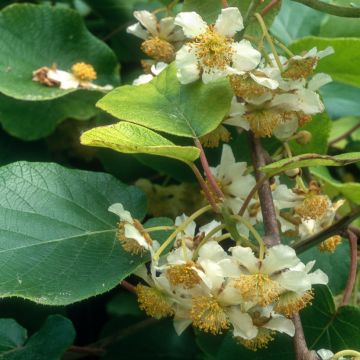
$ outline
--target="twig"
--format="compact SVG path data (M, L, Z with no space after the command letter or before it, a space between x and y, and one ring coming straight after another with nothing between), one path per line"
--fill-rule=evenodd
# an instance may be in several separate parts
M318 356L317 356L315 351L310 351L307 346L300 317L298 313L296 313L292 318L295 328L295 334L293 339L294 351L295 349L296 360L318 360Z
M350 269L346 286L342 301L342 305L346 305L348 304L356 281L357 267L357 237L352 231L348 229L347 232L348 239L350 244Z
M302 4L312 8L319 11L332 15L341 17L345 17L356 18L360 17L360 8L358 8L344 7L330 4L322 1L314 0L292 0L294 1Z
M123 280L120 285L125 289L129 291L129 292L136 293L136 291L135 286L134 286L125 280Z
M258 169L266 165L265 155L260 140L251 132L249 133L250 141L250 145L252 150L252 154L253 162L255 170L255 175L258 182L263 182L261 186L259 186L258 192L264 224L265 230L265 236L264 240L267 246L270 247L280 243L280 236L275 209L272 196L272 192L270 186L269 180L264 180L263 178L265 175Z
M246 28L249 24L258 6L260 5L261 1L262 0L252 0L247 10L246 14L244 18L244 28Z
M291 245L295 249L298 254L316 245L334 235L338 235L340 233L353 221L360 216L360 207L357 207L352 211L348 214L332 225L324 230L308 238L298 241Z
M67 352L76 353L87 355L97 356L99 357L105 354L105 350L102 348L93 347L89 346L78 346L72 345L74 346L70 346L67 350Z
M268 13L276 6L279 4L280 4L280 0L272 0L268 5L264 7L262 11L260 13L262 17L263 15L263 17Z
M359 128L360 128L360 121L359 119L359 123L355 125L347 131L341 135L337 137L331 141L330 141L328 145L331 146L332 146L338 142L342 140L347 138L349 136L355 131Z

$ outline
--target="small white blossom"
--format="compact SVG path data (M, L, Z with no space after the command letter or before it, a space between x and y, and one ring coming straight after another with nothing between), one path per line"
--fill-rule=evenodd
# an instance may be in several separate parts
M156 76L160 74L168 65L168 64L161 62L160 62L151 66L151 70L150 68L151 73L149 74L143 74L141 75L133 81L133 85L140 85L145 84L151 81Z

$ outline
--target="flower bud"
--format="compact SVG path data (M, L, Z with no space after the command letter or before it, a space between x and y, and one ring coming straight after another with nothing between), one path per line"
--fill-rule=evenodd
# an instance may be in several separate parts
M298 144L305 145L309 143L312 139L312 135L309 131L303 130L297 133L296 141Z
M296 168L294 169L286 170L285 173L288 177L293 178L294 178L299 175L301 174L301 170L300 168Z

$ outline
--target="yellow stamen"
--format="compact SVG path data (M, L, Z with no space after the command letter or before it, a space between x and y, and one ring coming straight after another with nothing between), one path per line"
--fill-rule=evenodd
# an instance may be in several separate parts
M190 262L184 264L171 266L166 272L166 275L170 282L172 286L181 285L186 289L190 289L200 283L201 279L194 268L194 263Z
M320 243L319 248L320 251L323 252L329 252L334 253L335 251L337 246L342 243L342 238L340 237L342 236L337 235L333 236Z
M259 332L257 336L254 338L249 340L238 337L235 338L237 341L248 349L253 351L257 351L259 349L267 348L269 342L273 340L274 340L275 331L263 328L259 328Z
M214 148L218 147L221 142L229 142L231 138L231 134L223 125L219 125L217 128L208 134L200 138L201 143L206 147L210 148Z
M202 66L216 69L223 70L229 65L231 64L234 51L232 47L233 39L224 36L220 34L215 30L214 26L210 25L205 33L199 35L192 40L189 44L191 47L195 48L197 57L200 61Z
M275 110L270 109L268 110L255 111L244 115L244 118L249 122L251 130L255 133L256 136L261 137L270 137L274 129L279 125L280 125L283 120L282 114Z
M141 283L136 286L136 291L138 298L139 308L147 313L146 314L157 319L173 315L174 312L165 295L155 288L142 285Z
M305 198L301 205L295 208L295 212L303 219L314 219L314 220L322 218L325 215L329 208L329 200L327 196L321 195L314 195L310 194L309 196Z
M262 306L266 306L277 300L280 294L280 285L275 281L271 279L268 275L260 273L249 275L241 275L234 285L240 292L242 296L245 301L255 301Z
M209 332L215 335L220 334L225 330L229 328L230 324L227 316L223 309L215 299L210 297L203 296L194 298L190 315L194 326L205 332Z
M83 81L90 81L94 80L98 77L94 68L91 64L87 64L83 62L79 62L81 63L77 63L72 66L71 70L73 74L78 80Z
M262 86L256 82L248 75L230 75L230 83L232 87L234 93L237 97L244 98L248 98L257 97L263 95L271 90L263 86Z
M173 61L175 57L175 48L172 44L165 40L161 39L158 37L151 37L143 42L141 45L141 48L144 53L157 61L161 61L167 63L169 63Z
M274 311L278 312L290 317L295 313L301 310L311 303L314 296L313 290L309 290L300 296L295 292L287 292L281 295L279 301L274 308Z
M307 79L313 72L314 65L315 65L317 61L317 57L311 57L313 58L299 59L300 60L291 59L289 60L287 68L282 74L283 78L288 78L294 80L301 79L299 78Z

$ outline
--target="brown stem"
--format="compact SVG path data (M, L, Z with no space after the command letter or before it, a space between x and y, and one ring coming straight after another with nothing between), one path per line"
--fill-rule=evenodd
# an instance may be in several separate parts
M357 271L357 237L352 231L348 229L347 232L348 239L350 244L350 269L346 286L342 301L342 305L346 305L348 304L355 284Z
M279 4L280 4L280 0L272 0L268 5L264 7L262 11L260 13L262 17L263 15L263 17L268 13L276 6Z
M359 123L355 125L347 131L341 135L337 137L331 141L330 141L328 145L331 146L332 146L338 142L342 140L347 138L349 136L355 131L359 128L360 128L360 121Z
M300 317L298 313L297 313L293 315L292 320L294 324L295 328L295 334L293 339L293 343L296 357L296 360L318 360L318 356L317 356L315 351L311 351L308 349Z
M87 355L97 356L99 357L105 354L105 350L101 348L99 348L88 346L78 346L72 345L74 346L70 346L67 350L67 352L76 353Z
M253 162L255 170L255 175L258 182L262 181L264 183L259 187L258 192L261 208L265 230L265 234L264 241L268 248L280 243L280 235L275 208L273 201L271 187L268 179L264 181L263 177L267 176L258 169L266 165L266 158L264 150L261 144L260 139L255 136L252 132L249 133L250 141L250 145L252 150L252 154Z
M128 290L128 291L136 294L136 290L135 286L131 284L125 280L123 280L120 285L125 289Z
M194 142L196 146L200 151L200 160L205 173L208 181L214 192L219 198L224 198L224 194L223 194L214 177L210 169L205 153L200 141L198 139L194 139Z
M219 211L218 206L217 206L214 198L209 188L200 172L197 167L194 163L193 164L192 162L190 166L196 177L207 199L211 205L214 211L217 212Z

